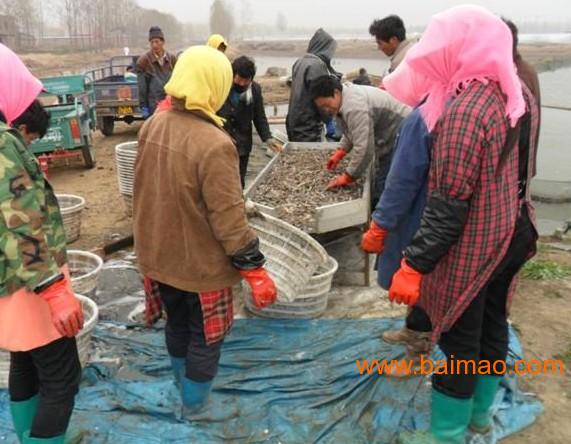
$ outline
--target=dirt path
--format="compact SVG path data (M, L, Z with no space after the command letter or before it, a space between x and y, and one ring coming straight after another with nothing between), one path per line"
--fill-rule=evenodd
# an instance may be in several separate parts
M506 444L562 444L571 442L571 331L569 327L571 316L571 279L564 280L538 281L522 280L519 287L512 309L512 319L514 326L519 333L526 359L548 360L553 359L562 359L565 364L565 375L522 376L523 389L537 394L544 403L545 411L536 424L519 434L505 441ZM559 263L571 264L571 254L542 252L539 257L553 260Z
M69 164L61 163L55 166L50 166L49 175L57 193L79 194L86 199L86 207L83 214L81 232L81 238L70 246L73 248L89 250L100 246L115 234L128 234L131 229L131 218L127 217L123 200L119 193L114 154L115 146L119 143L136 140L138 129L141 125L137 123L130 126L123 124L117 125L115 134L108 138L101 135L98 131L94 133L93 143L95 148L97 164L95 168L90 170L85 169L81 160L71 160Z

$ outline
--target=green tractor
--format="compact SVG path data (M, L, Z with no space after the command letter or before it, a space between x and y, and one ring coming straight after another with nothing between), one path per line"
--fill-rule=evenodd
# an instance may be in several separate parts
M92 141L91 131L94 130L96 121L93 88L84 75L73 75L56 77L41 78L45 91L40 95L39 99L51 117L50 125L46 134L43 138L35 141L31 144L31 150L39 159L42 164L46 165L51 160L74 157L82 157L87 168L94 168L96 161Z

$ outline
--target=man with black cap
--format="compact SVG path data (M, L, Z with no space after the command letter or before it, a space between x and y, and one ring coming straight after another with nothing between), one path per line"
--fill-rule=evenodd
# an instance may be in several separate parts
M149 31L150 50L139 58L137 62L137 70L139 93L139 101L142 112L145 119L152 115L158 102L165 98L164 86L169 80L176 61L176 56L165 51L164 46L164 34L160 27L156 26L152 26Z

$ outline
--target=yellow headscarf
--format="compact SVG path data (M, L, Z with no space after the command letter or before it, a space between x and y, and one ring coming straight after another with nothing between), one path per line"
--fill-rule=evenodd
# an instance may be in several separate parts
M165 86L166 93L175 98L185 100L185 109L201 111L219 126L223 126L224 120L215 113L223 106L231 89L233 76L231 65L227 57L219 51L207 46L194 46L184 51L177 61L169 81Z
M212 34L208 39L206 45L213 48L218 49L221 44L223 44L227 47L229 46L225 39L222 35L218 34Z

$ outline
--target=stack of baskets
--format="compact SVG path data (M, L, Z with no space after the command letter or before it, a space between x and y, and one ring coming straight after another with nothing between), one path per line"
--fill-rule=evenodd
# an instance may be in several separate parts
M66 194L56 194L63 220L64 227L67 243L71 243L76 241L80 237L82 213L85 206L85 199L79 196Z
M319 268L315 274L311 277L307 285L301 294L293 302L289 303L278 302L264 309L260 309L256 308L252 300L248 289L246 289L247 296L245 299L247 309L258 316L278 319L287 318L308 319L318 317L324 313L327 307L328 299L328 295L331 288L334 275L338 268L338 264L334 258L329 257L327 263Z
M83 367L88 363L90 345L92 334L99 317L99 312L97 304L89 298L81 295L76 295L82 304L85 320L83 328L76 337L79 356L82 367ZM8 385L9 370L10 362L10 354L4 351L0 351L0 388L6 388Z
M306 233L281 220L264 214L262 218L250 218L250 225L256 232L260 241L260 248L267 260L265 267L275 281L278 291L278 303L264 309L257 309L252 300L248 285L244 285L246 307L254 314L265 317L280 318L312 318L321 315L327 306L327 297L330 289L333 276L337 269L337 262L328 256L325 250L319 243Z
M127 142L117 145L115 148L115 154L118 178L120 192L124 199L127 212L130 216L132 213L133 199L134 175L135 163L137 155L138 142Z
M93 298L96 294L98 279L100 273L103 265L102 259L95 254L88 252L76 250L68 250L68 263L71 275L73 289L75 293L84 295Z

